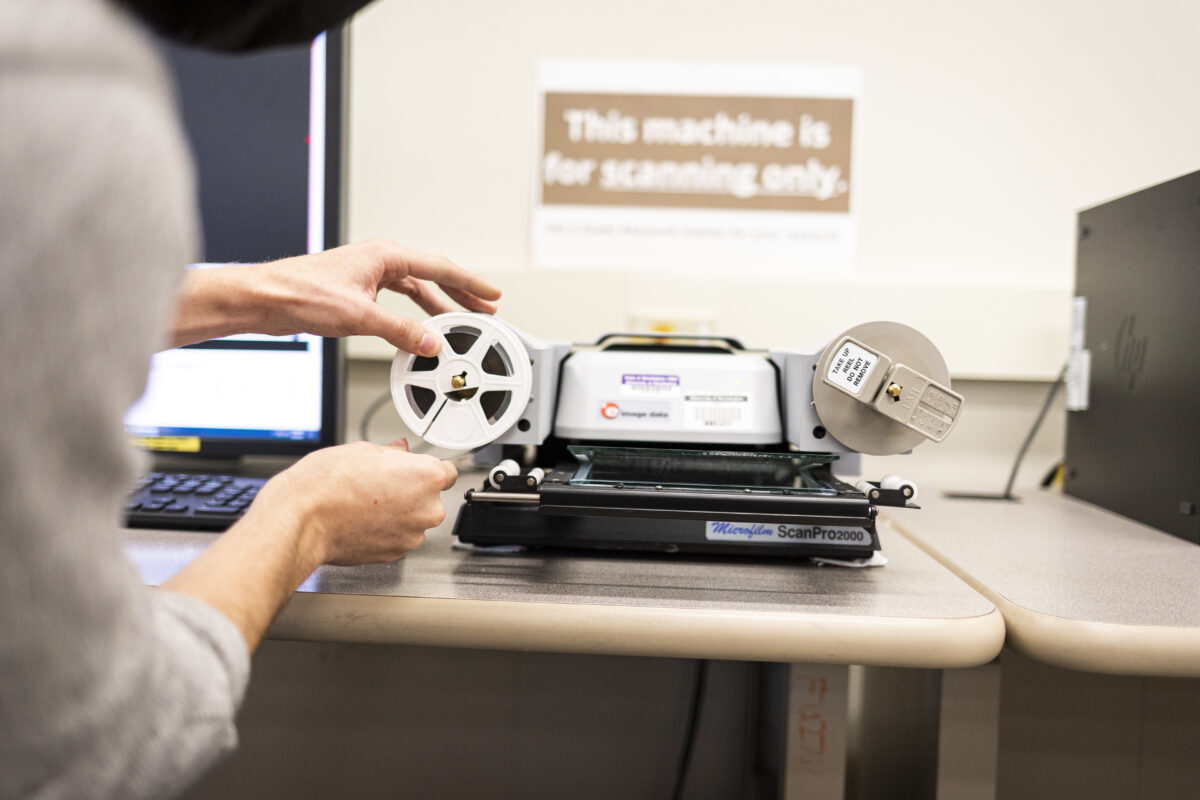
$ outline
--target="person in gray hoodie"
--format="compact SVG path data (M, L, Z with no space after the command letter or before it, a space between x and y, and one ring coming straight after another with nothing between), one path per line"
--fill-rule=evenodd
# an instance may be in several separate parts
M249 655L290 593L319 565L395 560L414 548L445 515L439 496L456 478L452 465L394 447L357 443L313 452L268 483L241 520L159 590L146 588L122 551L119 520L125 492L144 465L123 436L122 417L143 390L153 350L238 332L378 335L408 352L435 353L438 343L420 324L382 309L374 300L382 288L405 292L430 314L451 309L447 296L472 311L494 312L499 290L447 260L380 239L275 263L183 272L198 254L198 223L190 161L167 79L142 24L186 42L231 50L305 40L354 12L363 1L147 0L3 0L0 11L0 456L0 798L149 798L176 795L237 740L234 719L249 674Z

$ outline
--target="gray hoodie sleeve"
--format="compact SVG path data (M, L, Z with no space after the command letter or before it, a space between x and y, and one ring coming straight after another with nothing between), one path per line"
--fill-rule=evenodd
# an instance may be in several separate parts
M118 512L140 464L123 434L122 417L144 388L151 352L161 343L183 266L194 258L197 243L194 192L189 161L168 86L153 52L127 17L102 0L2 0L0 12L0 471L0 798L147 798L173 795L235 743L234 715L246 683L250 659L240 633L226 617L197 599L145 587L122 551Z

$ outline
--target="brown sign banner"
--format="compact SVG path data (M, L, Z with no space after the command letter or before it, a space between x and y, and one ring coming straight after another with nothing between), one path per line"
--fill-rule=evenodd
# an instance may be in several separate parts
M540 170L543 205L591 205L832 212L847 213L850 207L851 147L853 100L838 98L748 97L546 92L544 108L544 146Z

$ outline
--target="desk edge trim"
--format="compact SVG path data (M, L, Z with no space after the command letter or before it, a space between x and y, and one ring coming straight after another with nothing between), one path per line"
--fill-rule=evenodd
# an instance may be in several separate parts
M1029 657L1057 667L1104 674L1191 678L1200 677L1200 628L1184 628L1077 620L1037 611L1018 604L991 588L915 533L889 518L884 523L936 560L993 603L1004 617L1009 646Z
M973 617L942 619L731 611L699 611L692 609L406 597L298 593L293 598L268 633L273 638L297 640L637 656L877 665L923 668L971 667L990 662L1000 653L1004 640L1004 621L997 608Z

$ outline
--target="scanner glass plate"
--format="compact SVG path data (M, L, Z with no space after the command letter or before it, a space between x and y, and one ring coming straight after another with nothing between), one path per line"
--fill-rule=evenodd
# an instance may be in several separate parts
M672 489L733 490L786 494L835 495L839 492L823 478L813 474L813 468L826 466L838 457L831 454L811 454L623 447L598 447L573 445L568 448L579 463L579 469L569 482L574 486L660 486Z

